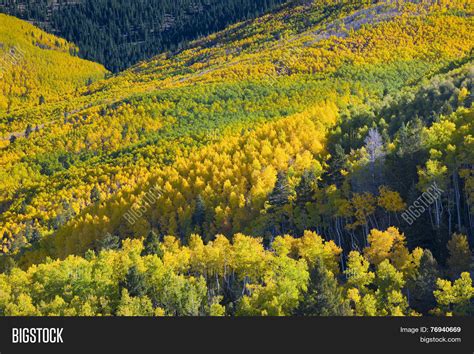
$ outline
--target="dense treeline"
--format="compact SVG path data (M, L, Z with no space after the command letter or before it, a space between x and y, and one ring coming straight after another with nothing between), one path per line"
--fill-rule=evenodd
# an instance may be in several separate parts
M474 131L472 110L474 74L473 65L469 64L447 74L438 76L428 83L421 84L417 91L410 90L395 96L386 96L383 102L368 110L350 109L344 113L329 139L328 147L332 156L325 182L336 186L343 191L349 189L353 196L365 196L360 208L364 210L357 222L373 227L397 225L405 232L411 246L430 247L438 257L446 256L444 246L453 232L464 232L473 238L472 210L473 156L472 135ZM376 198L383 199L391 204L388 210L394 213L404 211L432 186L437 186L442 192L426 209L413 224L388 213L384 217L376 211ZM329 222L329 233L338 232ZM396 191L400 196L391 195L388 190Z
M52 3L46 0L40 1L7 1L0 10L17 17L29 20L77 44L80 48L79 55L84 58L104 64L109 70L116 72L124 69L144 59L165 51L174 51L183 47L191 40L220 30L233 23L257 17L285 2L284 0L153 0L139 1L117 0L84 0L73 3L65 0Z
M473 287L471 278L473 227L473 118L472 7L468 1L405 2L321 1L291 6L255 21L214 34L171 56L164 54L113 77L80 88L64 102L48 102L39 106L25 106L0 121L3 131L24 130L24 136L4 143L1 151L0 222L3 281L7 290L0 311L6 314L29 314L188 315L363 315L472 314ZM110 260L114 274L102 288L99 274ZM53 284L43 274L57 271L61 282ZM177 309L176 299L190 302ZM30 304L26 311L19 303Z
M429 250L417 248L410 253L406 247L404 236L393 227L384 232L373 230L369 236L369 244L362 253L354 251L349 254L347 267L342 275L338 264L342 250L331 241L327 242L313 232L305 232L301 238L287 236L275 238L271 248L265 248L261 239L237 234L231 240L221 234L205 245L199 235L192 235L186 247L169 235L162 240L152 231L145 240L125 240L121 243L108 242L99 253L88 251L84 258L71 256L63 261L48 261L25 271L10 267L5 274L0 274L0 315L13 316L105 316L109 315L128 316L291 316L418 316L421 312L437 315L474 315L472 278L466 270L470 261L470 253L465 236L455 235L448 245L450 253L449 270L456 281L441 279L444 274Z

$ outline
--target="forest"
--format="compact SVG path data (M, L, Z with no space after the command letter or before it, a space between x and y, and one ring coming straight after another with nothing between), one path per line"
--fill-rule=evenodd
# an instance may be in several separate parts
M45 0L3 0L0 5L0 11L13 16L30 21L44 29L54 33L78 45L78 53L80 57L100 63L113 72L118 72L154 55L167 51L173 52L185 47L187 42L223 29L231 24L254 18L282 4L284 0L153 0L138 1L118 0L82 0L78 1L62 0L55 1Z
M12 48L23 54L3 67L0 85L0 285L0 316L474 316L473 258L474 234L474 121L473 4L469 1L347 1L290 1L265 15L226 28L157 55L114 75L95 63L78 58L76 45L7 15L0 15L0 58L8 58ZM219 30L211 26L200 35Z

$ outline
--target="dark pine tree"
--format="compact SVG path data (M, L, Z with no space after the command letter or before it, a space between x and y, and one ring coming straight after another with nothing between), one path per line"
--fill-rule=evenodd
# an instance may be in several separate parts
M338 284L337 280L332 273L328 272L322 261L318 259L310 275L310 281L307 292L305 295L303 300L295 311L295 315L300 316L345 316L350 315L350 309L348 304L344 297L342 288Z
M102 196L101 195L100 189L96 186L95 185L91 191L90 195L90 199L93 204L94 203L101 201Z
M31 244L34 245L38 243L41 239L42 238L41 231L40 231L36 228L34 228L32 234L30 241Z
M13 258L13 257L5 255L0 255L0 273L2 273L8 275L9 275L11 270L13 269L17 266L15 261Z
M426 313L435 307L436 303L433 292L436 288L436 280L440 275L437 261L429 250L424 250L420 263L419 269L413 278L408 280L409 298L410 306L417 311L422 313Z
M201 233L203 228L203 225L206 219L206 207L205 202L201 195L198 195L196 199L194 211L192 215L191 225L196 232Z
M127 289L130 296L137 297L145 295L147 289L145 280L143 275L139 272L137 267L135 265L130 267L128 271L124 280L120 283L120 287Z
M284 172L279 172L277 176L277 180L274 188L268 198L269 207L268 210L268 223L267 230L270 234L270 239L265 242L270 245L274 237L280 234L283 234L290 229L290 216L286 207L287 207L292 191L288 183L287 176Z
M291 190L288 183L287 176L284 172L279 172L277 176L277 180L274 188L268 198L269 203L271 206L271 208L277 209L282 207L288 203L291 195Z
M28 124L25 131L25 137L28 138L31 134L33 131L31 124Z
M163 250L161 249L159 236L152 230L148 233L147 237L144 241L144 248L141 254L143 256L152 255L156 255L161 258L163 255Z
M105 237L99 242L99 249L102 250L116 250L120 248L120 237L116 235L112 235L111 233L107 233Z
M314 190L316 185L316 177L313 171L305 170L301 178L300 183L297 185L295 190L296 194L296 204L302 206L303 206L307 203L312 201L313 199Z

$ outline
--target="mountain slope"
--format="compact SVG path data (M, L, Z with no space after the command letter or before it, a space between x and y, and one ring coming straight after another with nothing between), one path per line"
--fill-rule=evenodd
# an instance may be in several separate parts
M0 121L2 132L25 131L17 140L5 141L0 151L0 234L2 238L0 314L13 315L324 315L393 316L422 314L467 315L474 313L470 303L474 293L469 272L472 262L474 183L474 116L473 9L471 1L315 1L290 1L279 10L252 21L241 23L189 44L186 49L162 55L70 93L60 101L49 100L38 106L22 105ZM417 209L426 193L423 209ZM330 288L321 292L321 283Z
M83 89L70 99L15 115L15 120L7 119L2 128L6 131L17 131L47 120L51 123L39 132L5 147L2 156L4 176L2 216L6 248L13 239L23 240L27 226L52 235L51 240L68 238L74 246L48 245L45 249L54 256L85 251L107 232L143 236L150 223L159 225L163 233L178 233L184 237L194 230L190 222L195 205L188 202L202 196L212 216L203 232L211 237L214 232L230 233L249 228L264 207L264 203L275 182L276 171L291 170L296 182L303 171L311 166L317 170L324 166L325 156L320 147L308 148L302 136L282 135L298 141L296 151L288 150L288 142L255 140L263 159L257 164L242 151L231 153L242 157L241 173L231 171L218 173L209 167L198 167L190 176L188 167L206 146L221 151L220 140L230 142L229 136L244 135L244 141L261 129L277 129L280 119L289 119L296 124L305 116L308 131L316 124L317 144L324 144L324 133L333 123L338 111L354 106L365 106L379 102L384 96L433 74L461 58L468 57L473 44L468 2L449 8L408 3L397 5L384 3L367 6L362 3L318 2L301 5L297 2L249 24L237 25L210 37L171 57L162 55L116 76ZM162 198L160 217L148 216L138 225L127 225L120 215L144 187L155 180L168 191ZM281 157L264 158L266 150L275 150L281 142ZM95 205L92 190L100 190L101 204ZM221 189L226 182L235 187ZM63 231L64 223L74 219ZM84 228L90 229L84 239ZM326 117L316 112L327 111Z
M50 35L27 23L6 15L0 14L0 113L3 117L6 112L14 111L20 107L26 107L30 105L36 106L47 101L57 101L72 91L104 77L106 71L101 65L83 60L74 56L78 49L72 44L58 37Z

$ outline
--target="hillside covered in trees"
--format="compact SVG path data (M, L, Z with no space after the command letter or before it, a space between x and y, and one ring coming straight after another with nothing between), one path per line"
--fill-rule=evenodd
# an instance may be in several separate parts
M0 11L32 22L45 30L56 34L77 44L80 48L79 55L84 58L101 63L113 72L125 69L138 62L165 51L176 51L183 47L191 40L221 30L227 26L240 21L254 18L282 4L285 0L143 0L139 1L119 0L54 0L5 0L0 3Z
M78 48L73 44L68 42L61 38L48 34L29 24L12 17L0 14L0 113L3 120L6 113L27 106L37 106L49 101L57 101L63 99L68 93L99 79L103 79L107 72L102 65L80 59L76 55Z
M0 135L12 137L0 141L0 315L237 316L369 316L474 315L473 259L474 231L474 119L473 6L471 1L346 1L287 1L280 9L253 20L237 24L188 44L185 48L161 54L117 74L100 79L84 70L85 84L65 87L62 99L43 97L41 104L30 99L0 110ZM73 69L61 68L65 76L79 73ZM12 80L17 87L23 87L24 81Z

